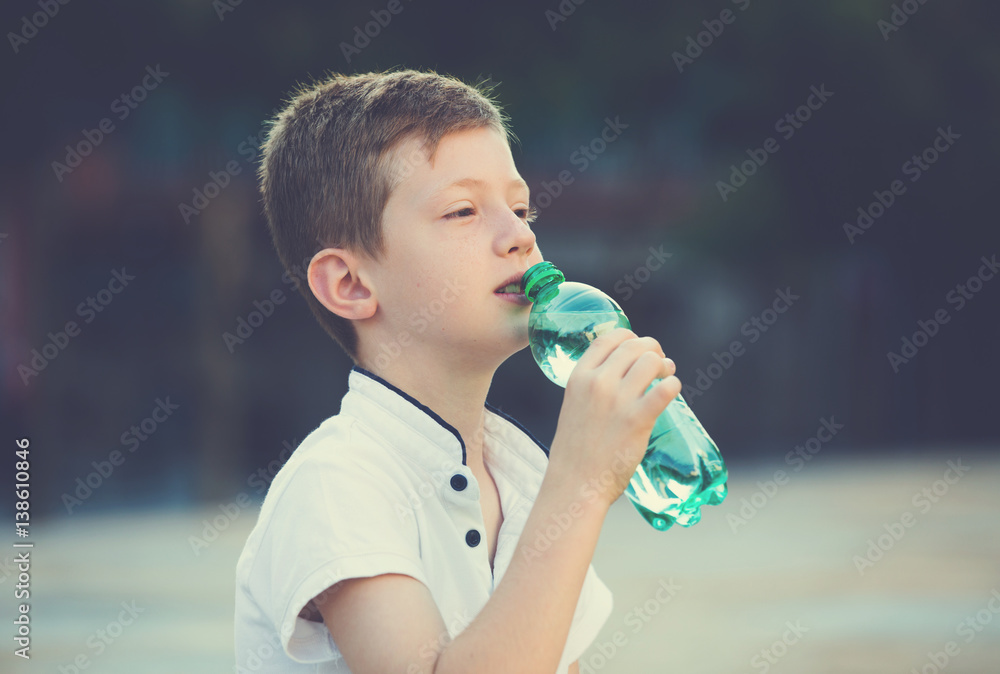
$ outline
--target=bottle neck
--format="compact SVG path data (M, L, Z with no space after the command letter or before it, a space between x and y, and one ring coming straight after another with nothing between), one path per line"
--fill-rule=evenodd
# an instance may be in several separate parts
M536 286L535 290L531 299L536 304L543 302L556 293L560 285L566 279L552 279Z
M537 302L556 290L559 284L565 281L565 275L550 262L541 262L530 268L525 274L522 280L526 297L533 302Z

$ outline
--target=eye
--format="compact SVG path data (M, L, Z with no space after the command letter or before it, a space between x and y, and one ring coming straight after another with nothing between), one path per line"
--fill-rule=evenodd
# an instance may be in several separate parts
M527 224L532 224L537 218L538 212L535 206L530 206L527 208L519 208L514 211L520 218L524 219Z
M468 217L475 214L475 210L471 207L466 207L445 215L444 217L447 219L452 219L459 218Z

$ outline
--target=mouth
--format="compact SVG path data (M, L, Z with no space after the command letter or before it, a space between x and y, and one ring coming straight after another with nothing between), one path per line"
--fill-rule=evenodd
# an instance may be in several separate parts
M524 272L513 275L502 284L494 290L494 295L506 301L522 306L526 306L532 304L524 293L521 282Z
M523 290L521 285L521 281L523 273L512 276L494 290L495 294L505 295L510 294L523 295Z

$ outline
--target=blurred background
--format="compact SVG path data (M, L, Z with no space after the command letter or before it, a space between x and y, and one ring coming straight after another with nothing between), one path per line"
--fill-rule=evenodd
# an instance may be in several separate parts
M232 672L233 571L268 484L298 442L339 408L351 362L317 325L273 253L254 182L264 124L296 85L329 72L364 72L402 66L492 82L516 132L515 162L532 189L539 246L569 277L601 288L618 300L638 333L656 336L675 362L688 400L730 464L730 497L694 528L657 534L620 500L605 527L593 565L615 594L615 612L581 664L581 671L1000 672L1000 464L996 377L1000 370L995 199L1000 151L1000 9L992 2L847 1L766 4L752 0L676 3L544 2L473 5L370 2L251 3L234 0L80 4L17 0L3 5L5 147L0 160L0 333L3 511L14 520L15 439L30 437L32 661L0 654L3 671ZM523 351L498 370L489 399L549 443L563 396ZM3 622L10 629L18 571L10 548L0 554ZM127 627L111 628L124 603L145 610ZM656 589L671 578L681 589L666 603ZM287 300L253 316L276 291Z

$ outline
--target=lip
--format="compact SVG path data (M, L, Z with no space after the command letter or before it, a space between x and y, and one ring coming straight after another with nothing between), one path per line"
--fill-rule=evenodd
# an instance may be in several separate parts
M512 283L516 283L520 286L525 270L510 277L499 285L495 287L494 294L502 294L500 293L496 293L496 291ZM514 295L511 293L507 293L504 295ZM520 294L524 293L517 293Z
M523 306L530 305L531 303L523 292L511 293L499 293L495 291L513 283L520 286L525 270L513 275L495 288L494 295L506 301Z
M495 296L516 304L524 306L530 305L531 301L522 293L494 293Z

